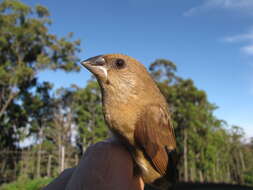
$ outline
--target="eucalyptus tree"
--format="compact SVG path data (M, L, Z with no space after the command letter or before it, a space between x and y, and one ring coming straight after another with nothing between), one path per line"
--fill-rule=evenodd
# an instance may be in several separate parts
M0 123L1 133L0 148L6 147L15 148L15 142L19 141L20 133L20 128L26 127L29 117L23 105L27 97L29 97L38 86L38 73L43 70L47 69L58 70L63 70L67 72L80 70L76 63L77 63L78 59L75 54L79 51L79 46L80 42L77 40L71 40L72 34L60 38L49 32L49 27L51 23L49 11L44 7L40 5L33 8L28 6L17 0L5 0L0 3L0 90Z

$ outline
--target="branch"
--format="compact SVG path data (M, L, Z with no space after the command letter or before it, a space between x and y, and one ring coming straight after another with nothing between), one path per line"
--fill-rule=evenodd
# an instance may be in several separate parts
M16 96L17 96L18 93L16 93L12 92L9 96L7 101L1 109L0 112L0 119L11 102L14 98Z

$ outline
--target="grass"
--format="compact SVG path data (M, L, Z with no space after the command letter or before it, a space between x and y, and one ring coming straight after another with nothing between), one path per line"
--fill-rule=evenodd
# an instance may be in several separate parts
M9 184L5 184L1 186L0 185L0 190L39 190L43 188L45 186L53 180L50 178L40 178L38 179L31 180L29 179L20 179L17 181Z
M196 183L180 183L176 186L175 190L253 190L253 188L251 187L241 185L225 184L206 183L205 184L197 183Z
M198 183L178 183L175 188L174 190L253 190L253 187L244 186L240 185L227 184L223 184L207 183L202 183L204 184ZM146 187L145 190L157 190L151 187Z
M208 183L204 184L196 183L180 183L176 186L175 190L253 190L253 188L251 187L237 185L225 184L218 184ZM0 190L40 190L53 180L50 178L41 178L32 180L25 178L23 179L19 179L18 181L0 186ZM155 190L155 189L148 187L146 187L145 190Z

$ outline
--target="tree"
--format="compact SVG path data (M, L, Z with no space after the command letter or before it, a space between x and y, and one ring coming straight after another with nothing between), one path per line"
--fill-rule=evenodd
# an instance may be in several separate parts
M186 181L190 181L189 176L191 176L191 180L194 180L198 177L200 181L204 180L203 172L210 169L210 165L205 165L205 159L208 155L205 154L208 148L205 144L205 142L211 128L220 126L220 122L213 116L213 112L217 107L209 102L205 92L196 88L192 80L188 79L183 79L175 74L176 66L171 61L160 59L151 64L150 70L152 75L158 80L158 85L161 91L164 95L170 107L171 112L177 138L178 150L180 154L180 163L181 161L180 168L180 178Z
M44 132L50 125L53 119L53 112L54 104L53 100L50 95L50 90L52 89L52 85L47 82L45 82L42 84L37 86L36 91L33 93L29 93L30 96L25 96L27 97L23 100L24 108L25 109L29 119L28 126L29 135L34 135L37 145L38 143L37 158L37 172L36 170L37 177L40 177L40 166L41 160L42 144L45 138L45 132Z
M180 78L179 77L175 75L176 70L177 72L177 68L176 66L172 61L164 59L156 59L149 67L150 73L154 79L158 82L162 82L167 84L171 83L176 80Z
M59 38L55 35L49 33L48 28L51 22L48 10L44 7L39 5L34 8L32 8L24 4L17 0L4 0L0 5L0 64L0 129L5 131L0 134L1 136L0 148L6 147L15 148L15 142L18 142L17 135L20 128L25 127L29 118L23 105L27 97L29 98L34 90L38 86L37 81L37 73L45 69L51 69L55 70L60 69L68 72L73 71L78 71L79 69L76 63L78 59L74 54L79 51L79 41L70 41L72 34L69 34L67 37Z
M82 145L84 149L88 147L88 146L97 142L103 140L107 137L108 137L108 130L105 124L102 110L101 97L100 89L98 83L93 80L91 80L84 89L77 89L77 90L74 95L74 105L73 109L75 110L75 116L76 124L78 127L79 141Z
M50 128L47 131L47 136L56 146L54 152L57 153L58 160L59 172L62 172L65 168L67 164L65 164L67 159L66 158L70 157L73 155L75 143L76 142L72 142L75 137L74 135L77 129L76 128L76 124L74 120L74 116L73 103L74 99L73 94L76 89L74 85L73 87L67 88L61 88L56 91L56 95L54 98L54 105L55 107L53 111L53 121ZM67 154L64 153L66 152Z

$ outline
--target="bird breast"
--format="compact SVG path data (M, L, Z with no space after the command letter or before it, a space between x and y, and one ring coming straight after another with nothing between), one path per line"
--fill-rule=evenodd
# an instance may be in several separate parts
M105 119L107 123L110 130L117 135L124 137L132 146L134 142L134 127L136 119L137 118L136 111L131 110L136 108L133 107L135 106L130 106L127 104L117 104L114 103L110 104L105 104L104 108L105 112Z

